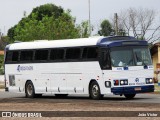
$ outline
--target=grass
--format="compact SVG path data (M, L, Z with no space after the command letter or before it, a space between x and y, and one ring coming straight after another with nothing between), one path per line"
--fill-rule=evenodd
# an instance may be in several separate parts
M155 83L155 93L160 93L160 86L158 86L158 83Z
M0 84L0 89L4 89L6 87L4 85Z
M0 82L0 89L4 89L5 87L4 83L2 82Z

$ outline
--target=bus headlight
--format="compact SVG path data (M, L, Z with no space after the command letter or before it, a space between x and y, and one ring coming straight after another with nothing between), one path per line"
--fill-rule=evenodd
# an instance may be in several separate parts
M122 85L124 85L124 81L122 79L120 83Z
M152 84L153 83L153 79L151 78L146 78L146 84Z
M123 79L119 80L114 80L114 86L118 86L119 84L122 85L128 85L128 79Z
M122 80L120 80L120 85L128 85L128 80L126 79Z

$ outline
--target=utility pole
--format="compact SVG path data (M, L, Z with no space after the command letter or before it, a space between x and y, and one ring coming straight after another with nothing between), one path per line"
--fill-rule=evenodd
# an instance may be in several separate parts
M118 35L118 16L116 12L114 15L114 21L115 31L115 35Z
M89 12L89 22L88 20L89 28L89 36L91 36L91 20L90 15L91 17L90 12L90 0L88 0L88 4Z
M3 32L2 36L5 36L5 31L6 33L5 29L5 25L4 28L4 34Z

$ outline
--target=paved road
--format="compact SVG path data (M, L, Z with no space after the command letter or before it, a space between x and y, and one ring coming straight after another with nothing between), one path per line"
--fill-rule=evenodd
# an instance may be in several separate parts
M104 99L100 101L120 102L127 102L142 103L160 103L160 94L137 94L135 98L132 100L126 100L124 96L108 95L103 98ZM26 99L25 96L25 94L19 93L13 93L5 92L1 90L0 95L0 99L7 98L17 98ZM82 96L73 95L71 95L66 98L64 99L75 100L91 100L87 97L89 96L82 95L84 96L80 95ZM45 100L53 98L53 99L55 98L54 95L49 95L45 94L47 95L43 95L41 99L44 99Z

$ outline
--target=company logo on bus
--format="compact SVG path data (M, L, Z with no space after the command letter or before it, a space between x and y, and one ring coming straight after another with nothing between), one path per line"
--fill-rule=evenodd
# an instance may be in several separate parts
M135 81L137 84L139 82L139 78L136 78Z
M18 65L17 70L18 72L25 71L29 71L33 70L33 66L24 66Z

